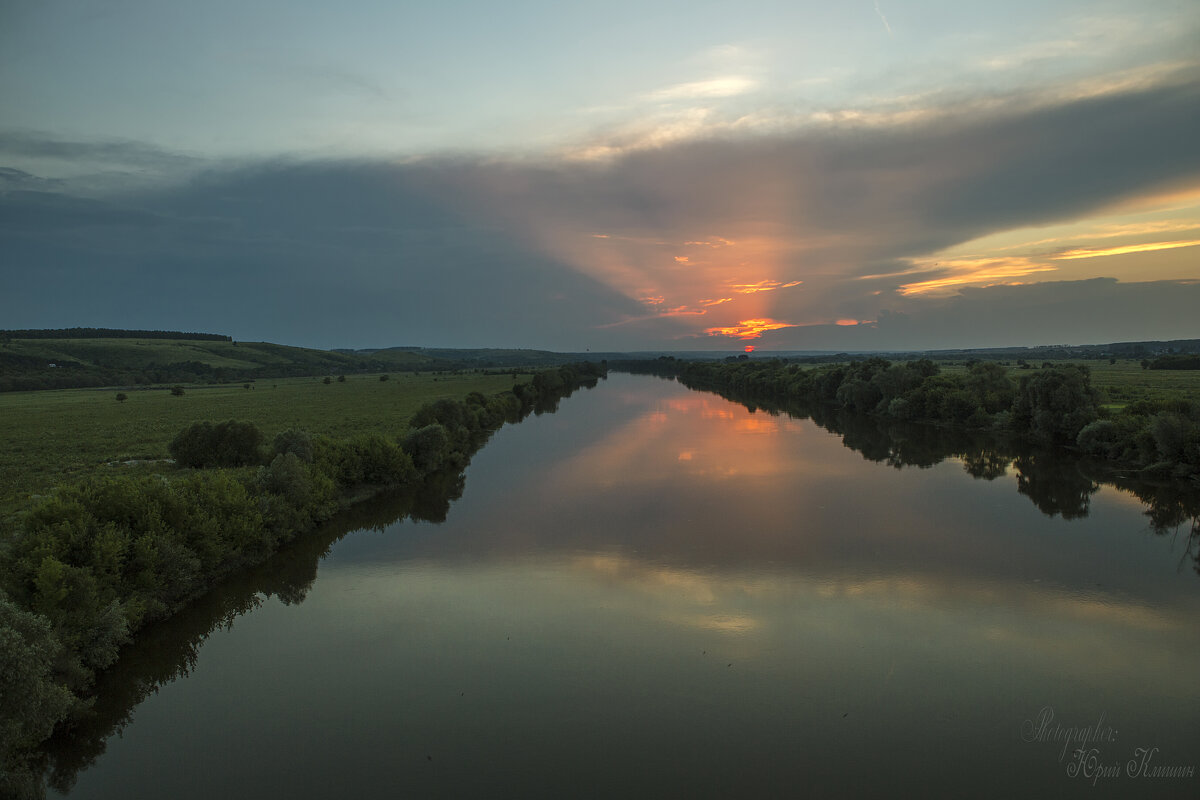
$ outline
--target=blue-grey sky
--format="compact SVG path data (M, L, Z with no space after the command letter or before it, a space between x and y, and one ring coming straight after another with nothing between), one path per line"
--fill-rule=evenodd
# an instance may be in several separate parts
M1200 337L1200 77L1200 7L1195 2L837 3L512 3L0 2L0 327L108 326L194 329L320 347L416 345L616 349L948 347Z

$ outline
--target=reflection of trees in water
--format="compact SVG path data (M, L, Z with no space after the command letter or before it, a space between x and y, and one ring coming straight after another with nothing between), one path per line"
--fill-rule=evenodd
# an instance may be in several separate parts
M1195 487L1173 482L1135 480L1123 475L1112 477L1113 484L1132 493L1148 506L1145 513L1154 532L1161 536L1177 536L1186 530L1180 564L1184 563L1191 557L1196 572L1200 575L1200 491Z
M79 773L93 764L106 750L106 740L131 722L136 705L175 679L187 676L195 666L201 646L214 631L231 628L238 617L256 609L273 596L286 605L302 603L317 576L319 563L336 543L351 532L368 528L380 531L401 520L444 522L451 503L460 497L464 486L464 473L445 472L430 477L422 487L380 497L351 507L330 523L295 540L265 562L233 576L170 618L142 629L134 643L123 649L116 664L98 677L93 707L70 725L64 725L43 748L43 765L49 786L64 794L72 788Z
M1100 488L1098 484L1079 471L1078 460L1048 451L1021 454L1013 461L1017 472L1017 484L1018 492L1028 497L1040 511L1049 516L1061 515L1065 519L1078 519L1088 516L1090 497Z
M1012 459L998 452L986 449L980 449L965 453L962 456L965 471L973 477L989 481L1005 476Z
M775 404L725 391L717 393L752 410L806 419L842 437L843 444L869 460L899 468L910 467L929 468L949 458L960 458L967 473L978 479L993 480L1007 475L1010 465L1016 472L1017 490L1045 514L1069 520L1085 518L1089 514L1090 498L1105 483L1135 494L1146 506L1145 514L1152 529L1159 535L1175 535L1187 527L1184 558L1192 558L1200 574L1200 487L1191 482L1159 482L1130 476L1079 458L1068 451L1057 449L1035 449L1007 436L980 431L892 421L831 406L809 406L791 402Z

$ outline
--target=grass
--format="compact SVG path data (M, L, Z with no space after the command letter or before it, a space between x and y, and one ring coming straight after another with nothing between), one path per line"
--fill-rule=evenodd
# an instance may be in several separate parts
M238 419L254 422L269 438L290 427L340 437L372 432L398 436L406 430L409 418L423 403L442 398L460 399L475 390L489 395L510 388L514 382L511 372L500 374L425 375L395 374L381 382L378 375L349 375L344 382L325 383L318 377L259 380L248 390L241 384L186 386L184 396L172 396L167 389L120 389L129 399L118 403L115 388L0 393L0 472L0 520L28 507L34 497L60 484L71 482L102 470L149 472L162 469L162 464L109 465L113 462L148 461L169 458L167 446L178 432L194 421Z
M1056 367L1071 364L1085 365L1091 370L1091 384L1101 392L1102 404L1110 410L1118 411L1128 404L1141 400L1165 400L1184 399L1195 400L1200 398L1200 370L1143 370L1138 360L1118 359L1114 365L1105 360L1052 360L1047 362ZM966 371L960 360L952 363L939 362L942 370L949 373ZM1011 377L1017 378L1034 371L1016 367L1015 362L1007 368ZM1034 363L1030 360L1031 368L1040 368L1043 362Z
M1118 360L1116 364L1110 364L1106 361L1096 362L1087 362L1092 369L1092 384L1102 391L1106 405L1114 409L1122 408L1127 404L1141 400L1167 400L1184 399L1195 400L1200 398L1200 370L1143 370L1137 360Z

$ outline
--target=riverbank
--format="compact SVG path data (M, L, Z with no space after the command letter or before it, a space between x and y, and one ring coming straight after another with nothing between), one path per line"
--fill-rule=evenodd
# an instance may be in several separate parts
M757 361L696 362L662 358L655 361L613 363L613 370L672 377L691 388L713 391L735 399L752 398L755 402L828 406L899 422L920 422L1002 433L1044 446L1068 449L1117 469L1137 471L1154 478L1200 483L1200 402L1195 398L1133 401L1116 412L1106 407L1090 379L1090 370L1084 365L1068 364L1023 370L1015 378L1005 367L993 362L973 362L963 371L947 372L928 359L892 363L880 357L808 369L781 360Z
M268 440L284 430L295 428L340 439L375 432L397 437L406 431L409 419L422 405L441 399L462 399L473 391L490 396L532 379L530 370L498 372L349 374L341 382L335 374L327 384L322 377L285 378L233 384L184 384L182 396L172 394L169 387L47 390L34 392L0 393L0 437L7 445L0 452L0 520L24 510L52 488L98 474L147 475L162 470L161 465L138 463L169 458L168 444L177 433L193 421L237 419L255 423Z
M417 410L403 438L373 434L337 439L294 429L277 434L269 447L258 447L258 464L187 470L176 466L157 474L98 477L60 488L24 514L19 527L5 534L0 573L0 636L5 640L0 737L8 792L19 796L32 787L26 761L33 747L69 716L81 712L97 672L112 666L124 645L145 625L170 616L229 575L263 559L351 504L381 491L416 485L444 471L461 469L498 426L553 408L560 398L603 377L603 367L584 364L540 371L529 381L489 397L474 391L461 400L440 399ZM262 435L254 425L242 424L225 429L246 436Z

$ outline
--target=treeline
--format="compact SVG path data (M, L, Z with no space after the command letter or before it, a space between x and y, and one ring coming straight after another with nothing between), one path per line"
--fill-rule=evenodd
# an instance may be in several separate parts
M115 663L120 648L144 625L171 615L232 572L267 559L278 547L333 516L340 508L383 490L409 487L462 468L495 428L531 413L553 410L559 400L581 386L593 386L604 373L604 367L582 363L536 373L532 381L491 397L475 392L461 401L440 400L420 408L401 438L377 434L341 440L290 429L267 444L256 426L249 422L195 423L180 433L170 445L178 473L164 476L98 478L59 489L25 514L19 529L5 535L0 560L0 763L10 785L0 787L0 796L34 788L27 758L60 722L81 710L96 673Z
M414 357L410 360L370 355L357 355L253 343L239 345L235 353L216 351L210 354L224 359L232 357L255 365L244 367L216 366L194 357L166 363L137 361L140 351L132 344L114 343L103 351L95 348L72 355L61 341L54 346L68 352L53 356L13 351L17 348L0 346L0 392L116 386L126 387L184 383L239 383L261 379L300 377L327 374L386 372L437 372L481 369L481 362Z
M70 339L119 338L182 340L210 341L233 342L232 337L226 335L203 333L153 330L155 331L94 328L77 328L54 329L0 330L0 340L9 339Z
M925 359L893 363L880 357L808 369L781 360L721 362L682 361L667 357L653 361L613 363L614 369L675 377L689 387L777 400L829 405L903 421L947 424L1005 432L1046 444L1075 448L1090 457L1174 477L1200 477L1200 403L1193 401L1138 401L1113 414L1102 407L1086 366L1069 365L1024 372L1015 381L1004 367L994 362L974 362L963 372L943 373L935 362Z
M44 358L0 352L0 392L99 387L104 386L132 386L171 383L214 383L237 382L263 377L287 377L313 374L312 368L304 366L266 370L272 374L264 375L264 370L239 370L213 366L197 361L186 361L167 364L150 364L143 368L88 366L75 361L59 361L51 368Z
M1157 370L1200 370L1200 354L1192 354L1188 355L1165 355L1149 361L1147 365L1148 369Z

